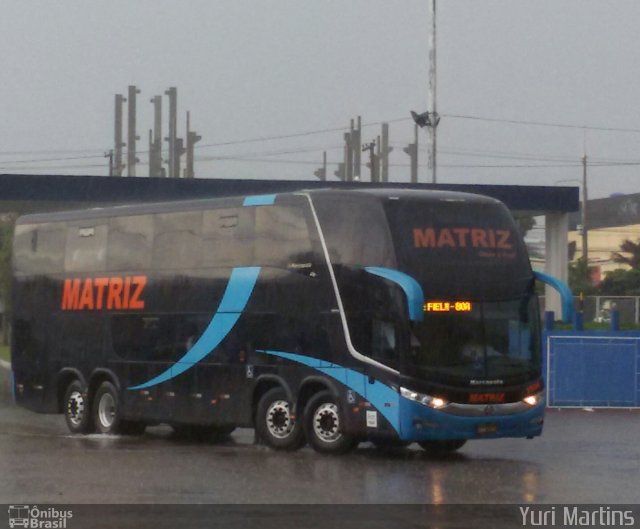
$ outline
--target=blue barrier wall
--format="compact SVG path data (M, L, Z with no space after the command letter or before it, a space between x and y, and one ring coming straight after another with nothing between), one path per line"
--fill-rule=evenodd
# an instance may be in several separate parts
M546 331L543 336L544 342L543 372L546 380L548 407L640 407L640 332L589 332L567 331Z

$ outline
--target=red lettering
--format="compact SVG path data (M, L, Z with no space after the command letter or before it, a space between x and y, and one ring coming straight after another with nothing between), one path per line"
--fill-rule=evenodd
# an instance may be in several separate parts
M458 238L458 243L459 247L466 247L467 245L467 237L471 229L467 228L454 228L453 227L452 232L456 234Z
M498 403L503 403L505 400L505 393L473 393L469 395L469 402L475 404Z
M487 234L485 230L477 228L473 228L471 231L471 236L472 246L475 248L484 247L484 248L488 247L486 238Z
M95 306L96 310L100 310L103 308L103 304L105 292L105 288L109 285L109 278L95 278L94 283L96 291L95 302Z
M109 285L107 301L107 309L122 309L122 300L123 282L122 278L118 277L112 277L109 281Z
M65 279L63 287L62 299L61 304L61 310L73 310L78 308L80 292L80 279Z
M451 247L455 247L456 245L454 240L451 234L450 230L445 228L446 229L441 229L438 240L438 244L437 244L439 248L446 246Z
M486 230L489 240L489 247L491 248L495 248L496 246L496 239L494 230Z
M88 309L89 310L94 310L94 300L93 283L91 279L85 279L82 292L80 298L79 303L77 307L80 310Z
M511 232L507 230L497 230L496 233L498 237L497 248L502 249L512 249L513 247L510 241Z
M435 247L436 243L435 230L432 228L426 228L424 229L416 228L413 230L414 242L414 247L419 248L424 248Z
M133 276L133 284L135 288L131 296L129 308L133 310L139 310L144 309L145 304L144 300L140 299L142 292L146 285L147 281L147 276Z
M106 277L65 279L62 287L61 310L86 310L119 309L140 310L145 308L145 302L142 298L143 292L147 282L147 276L127 276L123 277Z
M124 309L128 309L129 307L129 303L131 284L131 280L130 276L125 278L124 286L124 290L122 308Z

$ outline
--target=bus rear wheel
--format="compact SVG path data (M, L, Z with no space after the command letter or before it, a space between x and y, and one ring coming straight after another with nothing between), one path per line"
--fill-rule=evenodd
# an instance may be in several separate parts
M450 440L440 440L422 441L417 443L427 452L436 455L441 455L451 453L456 451L466 444L466 440L462 439L454 439Z
M312 397L306 405L304 413L304 428L307 440L317 452L329 454L343 454L353 449L358 443L358 439L343 432L344 421L340 411L337 398L330 391L321 391Z
M93 425L86 388L79 380L73 380L66 389L64 400L64 409L65 419L68 429L73 433L81 433L85 434L91 432Z
M266 442L270 447L281 450L297 450L304 444L304 437L302 427L293 414L291 404L287 399L286 392L281 388L272 388L261 397L258 404L256 414L256 429L260 438Z
M110 381L105 381L100 384L93 399L93 416L96 427L99 432L105 434L115 434L120 432L122 420L118 393L116 387Z

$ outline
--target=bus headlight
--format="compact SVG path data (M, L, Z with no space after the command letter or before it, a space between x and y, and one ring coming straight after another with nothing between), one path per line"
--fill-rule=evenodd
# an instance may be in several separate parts
M430 407L434 409L438 409L442 408L447 405L447 401L439 397L432 396L413 391L403 387L400 387L400 395L410 400L415 401L423 405Z
M536 406L543 402L544 400L544 392L539 392L539 393L527 396L522 401L532 407Z

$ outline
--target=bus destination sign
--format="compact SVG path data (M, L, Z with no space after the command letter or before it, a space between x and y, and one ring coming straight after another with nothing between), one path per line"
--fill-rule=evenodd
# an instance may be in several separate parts
M472 301L426 301L423 306L423 312L471 312L473 308Z

